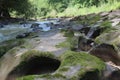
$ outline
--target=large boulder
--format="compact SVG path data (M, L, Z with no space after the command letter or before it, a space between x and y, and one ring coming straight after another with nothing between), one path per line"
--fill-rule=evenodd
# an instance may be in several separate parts
M109 28L106 27L106 30L99 36L95 39L95 42L100 43L104 43L111 44L115 46L116 46L116 47L118 51L120 56L120 30L119 32L120 28L120 19L117 17L115 17L115 13L113 11L110 15L109 13L110 16L108 17L113 16L113 18L109 20L111 21L109 22L111 25L111 27L108 26ZM108 25L108 22L107 21L102 23L104 23L104 25ZM117 14L117 16L118 16L118 15Z
M90 55L91 54L101 59L106 62L109 62L110 61L114 63L115 64L120 66L120 58L117 52L114 47L114 46L108 44L102 43L104 44L101 44L97 46L90 51Z
M61 64L59 68L54 72L50 74L37 75L36 77L36 75L23 77L18 79L19 80L33 79L34 80L34 79L41 80L94 80L98 79L96 80L101 80L102 73L101 72L103 69L104 71L105 66L104 62L103 62L99 59L89 54L81 52L82 53L76 52L68 51L60 57L61 59Z
M120 45L120 31L118 30L114 30L108 33L104 33L97 37L95 41L99 43L106 43L116 45Z

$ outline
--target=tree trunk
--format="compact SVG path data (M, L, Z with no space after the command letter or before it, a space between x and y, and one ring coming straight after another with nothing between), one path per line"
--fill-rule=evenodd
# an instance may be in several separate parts
M8 9L0 9L0 17L9 18L10 18L10 15Z

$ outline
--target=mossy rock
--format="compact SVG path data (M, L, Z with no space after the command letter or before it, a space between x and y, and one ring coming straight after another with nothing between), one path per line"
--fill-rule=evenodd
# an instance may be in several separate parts
M112 31L108 33L104 33L99 36L95 39L95 41L101 43L105 43L117 45L120 44L120 34L119 30L115 30L117 31Z
M67 37L66 41L63 42L58 44L57 46L56 44L56 47L61 48L66 48L70 49L70 50L75 48L78 43L78 38L73 36L74 37Z
M108 33L104 33L99 36L95 39L95 42L101 44L101 43L105 43L113 45L117 51L120 56L120 34L119 30L115 30L117 31L112 31Z
M19 46L25 43L25 40L23 39L13 39L11 40L5 41L2 43L0 43L0 57L1 57L8 51L13 48L17 46Z
M55 72L50 74L36 75L22 77L17 79L18 80L33 80L37 79L44 80L96 80L97 77L97 80L99 80L99 79L101 75L101 71L104 70L105 66L104 62L99 59L98 58L93 56L89 54L84 52L80 52L66 51L65 53L61 55L60 60L61 60L61 64L59 68ZM89 75L92 74L94 75ZM85 78L88 77L87 79Z

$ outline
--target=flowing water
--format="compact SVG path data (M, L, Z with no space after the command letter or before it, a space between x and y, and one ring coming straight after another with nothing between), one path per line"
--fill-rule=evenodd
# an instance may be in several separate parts
M4 25L4 28L0 28L0 42L11 39L16 37L16 35L26 32L30 31L30 25L29 25L26 27L22 26L24 25L16 24L11 24L7 25Z
M4 27L2 28L0 28L0 42L14 38L18 35L22 33L28 32L32 31L31 25L34 24L39 24L38 28L39 26L39 30L41 27L42 31L49 31L50 30L52 26L51 23L56 24L56 21L58 20L53 20L55 21L31 21L27 23L21 24L12 24L4 25Z
M20 61L21 61L20 56L27 51L29 50L25 49L26 50L19 49L21 50L17 50L15 53L11 53L7 52L0 60L0 80L6 80L7 75L11 72L11 69L12 71L14 67L18 65ZM18 24L13 24L5 25L4 28L0 28L0 42L14 38L18 35L22 33L31 31L31 25L36 22L32 22L26 26ZM43 22L39 22L40 26L38 27L42 26L44 28L43 31L48 31L51 29L47 27L46 23L50 23L47 21ZM50 26L51 28L51 25L47 25ZM53 33L52 30L51 33ZM46 33L48 32L43 32Z
M49 31L51 28L52 27L51 22L54 22L52 21L46 21L40 22L36 21L34 22L30 22L30 23L26 25L14 24L5 25L4 28L0 28L0 42L14 38L18 35L22 33L23 33L27 32L32 31L31 25L34 23L41 24L38 27L42 28L43 31ZM37 50L44 51L49 51L55 53L56 57L59 54L64 53L60 51L62 50L60 49L58 49L54 46L57 44L65 40L65 39L59 32L55 31L55 32L51 30L51 32L45 33L44 34L44 35L39 34L41 35L39 35L41 40L41 44L36 44L38 45L34 48ZM0 60L0 80L5 80L7 76L13 69L13 68L19 64L21 59L20 60L20 55L26 52L28 50L19 50L15 53L17 54L6 53ZM91 28L86 36L89 38L91 37L94 32L95 29L93 28ZM110 73L115 70L112 69L115 69L110 67L112 66L107 65L107 68L106 73L110 74ZM72 71L75 69L71 68ZM58 53L59 52L61 53ZM79 67L78 68L79 70Z

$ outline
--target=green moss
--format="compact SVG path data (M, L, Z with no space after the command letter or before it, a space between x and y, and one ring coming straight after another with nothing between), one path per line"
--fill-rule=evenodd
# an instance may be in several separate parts
M62 55L61 58L62 62L60 68L56 71L60 73L65 72L65 70L64 72L62 68L66 66L73 66L78 65L82 66L81 69L71 78L76 78L72 80L74 80L79 77L81 77L88 71L95 70L95 69L99 71L103 70L105 67L105 66L104 62L99 59L96 57L84 52L80 53L81 52L66 51L68 52L64 52L66 53ZM68 69L69 71L69 68Z
M112 26L110 21L103 21L100 26L105 29L104 30L103 32L106 33L111 32L109 31L117 30L113 27Z
M103 21L101 24L101 26L106 27L111 27L111 22L106 20L107 21Z
M19 46L25 43L25 40L23 39L14 39L6 41L2 43L1 42L0 49L0 57L1 57L8 51L13 48L17 46Z
M68 71L69 67L68 66L66 67L66 66L59 69L59 70L63 72L66 71Z
M63 42L58 44L58 45L55 46L59 48L61 47L63 48L67 48L71 49L76 48L74 47L78 44L78 40L77 37L67 37L66 41Z
M30 50L30 51L25 52L21 57L23 61L30 59L31 57L38 56L44 57L55 58L55 57L52 53L48 52L42 52L34 50Z
M86 73L87 72L92 71L94 72L95 70L99 71L99 72L105 68L105 66L104 62L99 59L96 57L84 52L80 52L66 51L65 53L61 55L60 60L61 58L61 64L57 71L52 74L47 74L30 76L22 77L19 79L17 80L26 80L30 79L28 80L35 79L40 79L38 78L43 79L43 78L45 79L52 80L56 79L67 80L65 79L73 80L77 80L82 78ZM72 76L70 75L72 77L67 77L64 73L68 72L71 66L77 66L75 65L79 65L81 66L80 70L79 70L74 74Z
M34 80L34 76L35 78L34 74L33 76L31 75L29 76L23 77L16 79L19 80Z
M104 67L104 63L99 59L98 58L91 55L87 53L82 52L82 53L70 51L68 51L63 55L61 56L62 60L63 60L61 64L61 66L67 65L68 66L77 65L75 64L80 64L82 66L90 66L94 68L101 69L105 68ZM92 65L91 66L91 64L92 64Z
M60 32L63 33L67 31L66 29L61 29Z
M65 32L64 31L64 36L67 37L73 37L74 35L74 31L73 30L69 30Z

